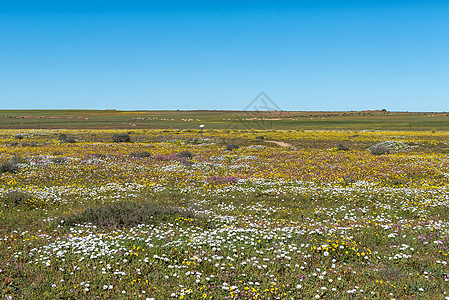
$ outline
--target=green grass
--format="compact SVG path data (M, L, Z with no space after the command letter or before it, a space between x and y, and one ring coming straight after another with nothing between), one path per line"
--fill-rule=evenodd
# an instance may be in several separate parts
M449 117L447 113L375 112L253 112L231 111L130 111L86 110L0 110L0 128L11 129L40 128L55 128L80 129L84 128L99 129L112 129L116 128L131 129L198 129L202 123L208 129L222 129L226 128L247 129L344 129L358 130L365 129L390 130L449 130ZM261 118L264 120L248 120L252 118Z

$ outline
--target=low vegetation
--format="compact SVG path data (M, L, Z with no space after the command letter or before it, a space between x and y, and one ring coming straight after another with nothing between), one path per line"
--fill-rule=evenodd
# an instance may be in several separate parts
M131 152L130 155L129 153L130 157L141 158L146 158L151 157L151 153L147 151L140 151L136 152Z
M390 150L387 146L382 144L378 144L371 148L371 153L375 155L381 155L390 154Z
M121 202L111 203L95 208L89 208L79 213L70 215L63 218L62 220L65 226L72 226L78 224L91 224L102 227L111 227L120 228L134 226L141 224L159 224L165 222L172 222L179 218L186 218L196 220L197 216L189 209L154 203L150 201L137 202L123 201Z
M184 150L178 153L178 157L186 159L192 159L194 156L191 152L187 150Z
M17 172L19 168L18 167L14 162L10 161L6 161L1 163L0 164L0 173L15 173Z
M117 133L112 136L112 141L117 143L130 142L131 142L131 138L129 134L127 133Z
M229 143L225 145L226 150L231 151L239 148L239 145L235 143Z
M338 142L337 148L338 150L342 150L345 151L349 150L349 147L345 145L346 144L340 142L339 144Z
M37 209L48 208L48 203L39 199L34 196L22 191L11 191L2 196L1 201L6 209L9 210L13 209L17 211L24 210Z
M73 136L66 134L59 134L58 138L61 143L75 143L78 141Z
M449 296L448 248L449 234L449 159L449 132L405 131L215 130L132 130L132 142L110 142L117 130L63 130L66 135L76 137L77 143L59 142L59 130L0 130L0 160L7 165L0 175L0 298L13 299L444 299ZM17 142L16 134L23 134L22 142L36 142L40 147L10 147L11 140ZM373 144L388 148L389 155L372 155ZM226 151L226 146L233 143L238 146Z

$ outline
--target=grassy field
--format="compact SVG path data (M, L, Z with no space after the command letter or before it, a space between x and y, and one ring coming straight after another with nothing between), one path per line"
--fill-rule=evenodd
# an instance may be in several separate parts
M438 131L267 130L132 130L50 130L46 129L16 130L0 130L0 295L8 299L432 299L447 299L449 288L448 254L449 250L449 159L449 133ZM389 153L375 155L374 145L386 141L396 141L384 144Z
M105 110L101 111L89 110L27 110L23 111L3 110L0 114L0 128L7 129L52 129L114 129L118 128L125 129L197 129L202 123L206 128L217 129L231 128L236 129L344 129L352 130L373 129L380 130L449 130L449 113L418 113L373 111L351 112L283 112L227 111L123 111Z

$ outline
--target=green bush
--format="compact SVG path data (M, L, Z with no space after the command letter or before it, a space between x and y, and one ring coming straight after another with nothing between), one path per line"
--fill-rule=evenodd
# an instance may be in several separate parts
M0 164L0 173L15 173L17 172L19 168L18 168L17 164L12 161L7 161Z
M63 218L64 224L68 226L78 224L91 223L98 226L107 227L113 227L134 226L140 224L158 224L161 222L171 222L180 217L199 220L204 223L205 220L201 217L197 217L193 212L175 207L147 202L119 202L115 203L110 203L97 208L89 208L77 214L71 215Z
M350 149L345 145L346 144L340 143L337 145L337 149L340 150L346 151Z
M18 191L13 191L8 193L3 197L2 202L8 205L9 206L20 206L27 202L29 200L33 198L32 196L26 193Z
M193 162L187 159L183 158L179 158L178 161L185 166L189 166L193 165Z
M101 153L95 153L91 155L91 157L99 159L104 159L108 158L108 155Z
M69 160L65 157L55 157L51 158L51 161L56 164L65 164L69 162Z
M47 208L48 206L45 200L38 199L31 195L21 191L11 191L3 196L1 200L8 208L17 208L26 210L40 208Z
M190 152L191 151L185 150L179 153L178 154L177 156L181 158L187 159L191 159L195 156Z
M146 158L151 157L151 153L146 151L140 151L138 152L132 152L128 155L131 157L140 158Z
M389 154L390 152L389 148L385 145L381 144L379 144L371 148L371 153L374 155L380 155Z
M238 149L239 147L240 146L234 143L229 143L225 145L226 149L226 150L231 151L235 149Z
M77 140L72 136L65 134L60 134L58 137L59 141L62 143L76 143Z
M22 142L22 147L36 147L40 146L38 142L34 141L30 141L28 142Z
M122 133L118 134L114 134L112 137L113 142L119 143L124 142L131 142L131 139L129 134L127 133Z

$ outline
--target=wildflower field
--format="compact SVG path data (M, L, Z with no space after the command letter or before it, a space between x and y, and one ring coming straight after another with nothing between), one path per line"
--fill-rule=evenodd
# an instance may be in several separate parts
M440 131L391 131L203 130L0 130L0 296L10 299L449 299L449 133ZM384 142L389 151L377 153L371 150L374 145Z

